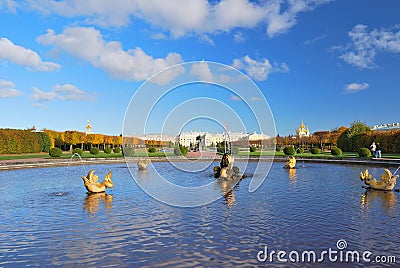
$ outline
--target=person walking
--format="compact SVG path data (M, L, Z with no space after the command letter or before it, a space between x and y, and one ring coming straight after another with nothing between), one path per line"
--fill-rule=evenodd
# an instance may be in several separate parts
M381 158L381 148L380 143L377 143L376 146L376 158Z
M371 145L370 146L370 150L372 154L372 155L375 159L376 155L376 145L374 141L373 141Z

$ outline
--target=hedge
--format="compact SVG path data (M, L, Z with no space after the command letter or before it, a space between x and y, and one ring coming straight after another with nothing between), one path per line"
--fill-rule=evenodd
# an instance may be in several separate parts
M367 148L360 148L358 151L358 155L361 157L370 157L372 155L370 150Z
M96 155L99 154L99 149L96 147L92 147L90 150L90 154Z
M82 157L83 153L83 150L79 148L75 148L74 150L73 148L72 154L76 154L75 153Z
M311 154L320 154L321 152L321 150L320 149L315 147L316 148L312 148L311 150Z
M50 136L46 133L40 132L36 132L29 130L7 129L0 129L0 154L11 154L32 153L49 152L50 148Z
M295 148L292 146L286 146L283 151L284 151L284 154L287 155L295 155Z
M333 155L337 156L342 155L342 150L339 148L332 148L331 151L331 155Z
M49 155L52 157L60 157L62 154L62 150L59 148L56 147L49 150Z

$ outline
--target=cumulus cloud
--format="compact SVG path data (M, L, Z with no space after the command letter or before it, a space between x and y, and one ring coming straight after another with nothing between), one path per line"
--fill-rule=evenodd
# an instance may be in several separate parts
M57 34L53 30L49 29L46 34L38 37L37 40L41 44L54 46L56 50L64 51L91 64L95 67L103 70L108 73L111 77L118 78L130 81L139 81L147 79L152 75L170 66L183 62L181 55L177 53L170 53L164 58L154 58L146 53L139 47L132 49L124 50L120 42L112 41L107 42L103 38L100 32L94 28L78 27L64 29L63 33ZM178 74L171 72L171 80Z
M170 33L173 37L178 38L188 34L214 34L222 31L227 32L236 28L252 28L262 24L266 29L266 33L271 37L287 31L297 23L297 17L299 13L311 11L320 5L328 3L333 0L276 0L268 1L230 0L213 1L203 0L138 0L134 1L126 0L88 0L84 1L76 0L25 0L29 7L46 14L53 13L67 17L86 18L86 22L105 27L116 27L127 26L132 22L132 18L140 19L147 22L154 28L163 30Z
M236 68L240 70L244 70L248 76L257 81L263 81L267 79L269 74L275 72L289 72L289 67L285 63L277 64L272 65L268 59L262 59L258 61L251 58L251 57L247 55L242 58L233 60L232 67Z
M0 3L0 11L3 10L4 10L15 13L18 6L17 2L13 0L1 0Z
M190 74L195 76L201 81L216 83L224 83L231 82L235 81L235 78L223 73L223 70L218 70L213 72L207 62L200 62L192 64L190 71Z
M369 86L369 84L367 83L348 83L350 84L346 84L344 88L346 93L356 93L356 92L364 90L368 88Z
M21 92L17 90L14 83L13 82L1 79L0 80L0 98L9 98L16 97L22 94L21 93Z
M374 29L368 32L368 27L365 25L357 24L348 34L351 40L346 46L338 47L335 48L344 51L339 57L347 63L352 65L361 69L372 68L376 67L375 57L378 52L395 53L393 54L400 53L400 25L390 29Z
M39 55L35 52L29 49L16 45L7 38L0 38L0 59L12 62L12 63L24 66L28 69L32 70L37 71L49 72L58 70L62 67L60 65L52 62L43 62Z
M79 89L75 86L70 84L66 84L62 85L57 84L54 87L51 91L43 91L35 87L31 90L33 90L32 98L36 101L41 102L51 101L55 99L64 100L74 100L89 101L93 100L93 96Z

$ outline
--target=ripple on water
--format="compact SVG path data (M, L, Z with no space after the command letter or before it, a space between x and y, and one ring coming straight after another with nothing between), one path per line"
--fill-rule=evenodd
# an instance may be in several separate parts
M120 165L100 165L86 169L95 168L100 180L112 168L115 187L103 194L87 196L80 176L84 173L81 166L70 167L66 173L65 167L1 172L0 184L4 186L4 192L0 198L0 266L88 266L195 267L202 266L219 267L242 266L251 267L260 266L255 255L267 245L270 250L312 250L321 251L336 247L337 240L346 239L350 250L371 250L376 253L400 256L400 252L397 245L400 237L399 206L399 193L382 193L367 191L361 187L357 174L365 167L309 164L290 173L282 168L282 163L273 164L270 174L261 187L254 193L249 193L248 188L251 178L243 179L230 194L211 204L195 208L176 208L161 203L146 195L131 178L128 170ZM180 181L186 185L198 185L213 180L208 171L193 176L194 183L189 176L182 177L167 165L160 163L152 163L169 175L170 181ZM249 175L254 173L255 163L250 163L246 171ZM313 267L313 264L301 263L293 267ZM151 180L151 172L142 175L142 179ZM274 263L274 266L286 267L285 264ZM347 267L358 267L364 264L356 264ZM31 187L19 187L27 184Z

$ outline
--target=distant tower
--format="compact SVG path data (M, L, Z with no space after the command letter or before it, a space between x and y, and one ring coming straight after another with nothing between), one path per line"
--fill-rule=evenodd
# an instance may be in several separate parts
M88 122L86 128L86 134L92 134L91 129L92 128L90 124L90 120L86 121Z
M308 128L308 126L307 128L302 120L302 122L299 128L300 129L296 129L296 133L299 138L305 137L309 137L310 136L310 132Z

